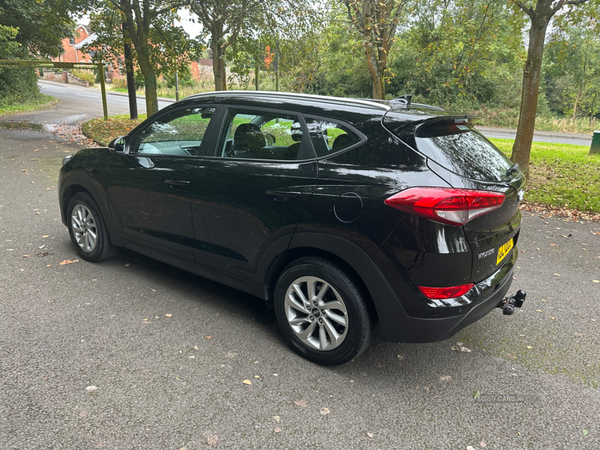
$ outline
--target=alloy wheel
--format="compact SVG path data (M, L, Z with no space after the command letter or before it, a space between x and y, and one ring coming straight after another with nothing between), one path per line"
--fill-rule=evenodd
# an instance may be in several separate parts
M97 245L98 239L98 232L95 220L90 210L84 204L78 204L72 209L71 220L71 225L77 244L83 251L89 253L93 252Z
M312 276L304 276L291 283L286 292L284 307L285 315L291 328L300 340L313 349L324 351L332 350L341 345L346 337L348 329L348 312L343 299L335 288L323 279Z

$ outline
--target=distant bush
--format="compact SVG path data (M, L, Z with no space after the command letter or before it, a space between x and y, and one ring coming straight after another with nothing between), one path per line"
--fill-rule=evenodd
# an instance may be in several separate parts
M86 81L89 83L90 87L93 86L96 80L96 76L94 72L95 71L87 70L72 70L71 73L72 75L81 80Z
M127 81L125 77L120 77L122 78L116 78L112 79L112 83L116 89L127 89Z

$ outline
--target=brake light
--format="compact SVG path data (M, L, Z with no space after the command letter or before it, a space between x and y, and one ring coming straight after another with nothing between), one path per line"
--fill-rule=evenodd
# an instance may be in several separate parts
M459 297L467 293L473 288L474 284L470 283L465 285L449 287L425 287L419 286L419 290L427 297L430 299L447 299Z
M497 209L501 207L505 199L505 195L501 193L490 191L444 188L417 187L407 189L385 200L386 204L397 209L422 216L438 222L454 225L462 225L477 217Z

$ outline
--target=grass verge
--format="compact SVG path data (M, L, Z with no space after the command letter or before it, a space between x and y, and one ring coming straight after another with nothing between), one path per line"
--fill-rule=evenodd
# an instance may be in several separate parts
M600 155L588 155L589 147L565 144L558 144L534 142L532 146L531 154L530 177L526 197L526 201L563 208L576 209L580 211L600 212ZM506 154L510 156L514 141L505 139L489 139Z
M6 105L0 105L0 116L39 109L51 107L57 104L58 100L54 97L42 94L34 98L26 101L14 104Z
M94 140L98 144L105 146L114 139L127 134L140 123L146 119L146 114L140 114L138 120L131 120L128 115L120 115L111 117L107 120L99 119L93 119L82 124L82 133L89 138Z

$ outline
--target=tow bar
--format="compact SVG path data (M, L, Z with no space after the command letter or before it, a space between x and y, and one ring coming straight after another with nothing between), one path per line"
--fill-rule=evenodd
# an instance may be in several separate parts
M518 290L515 295L509 298L508 297L503 300L499 303L497 307L502 309L504 315L512 315L516 308L521 308L526 298L526 292L522 290Z

